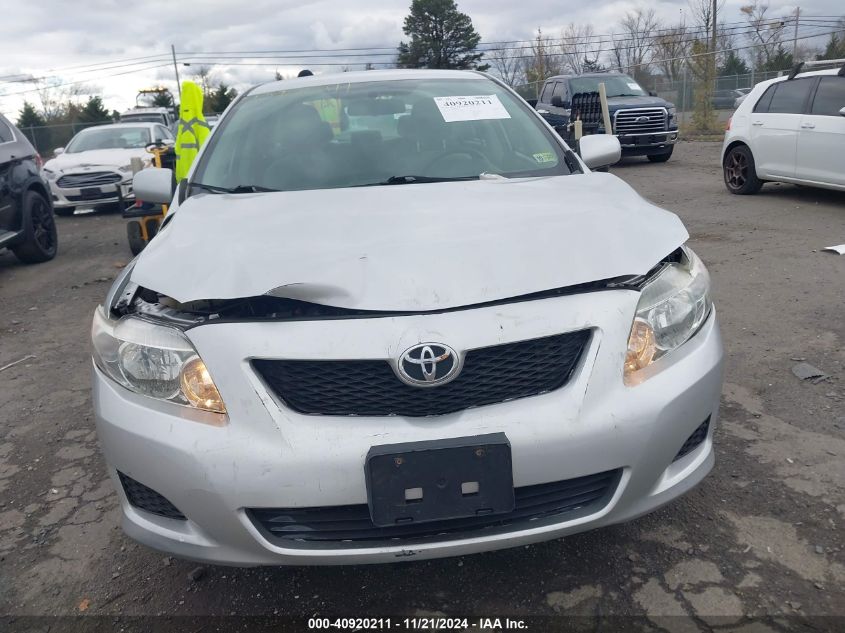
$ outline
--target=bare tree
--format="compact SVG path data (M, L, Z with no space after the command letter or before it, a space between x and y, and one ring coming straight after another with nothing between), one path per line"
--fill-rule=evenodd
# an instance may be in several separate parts
M512 87L522 80L524 71L524 66L522 62L522 49L514 42L506 42L501 46L485 51L485 57L495 71L501 78L506 83Z
M750 28L746 36L750 43L755 46L752 50L752 57L755 68L761 69L769 65L772 59L776 55L783 38L785 23L785 19L768 17L769 6L766 1L755 0L750 4L740 8Z
M571 22L563 29L561 42L559 46L560 57L563 68L576 74L582 74L597 66L601 52L601 42L595 35L592 25L577 25Z
M611 53L613 64L621 70L637 76L648 75L648 63L651 58L654 45L654 35L660 27L654 9L639 7L634 11L628 12L620 23L621 35L613 37Z
M654 40L654 51L655 65L659 67L665 77L673 82L683 76L683 70L690 44L688 29L684 24L679 24L673 27L662 29Z
M559 54L557 54L555 46L550 37L542 35L542 30L538 28L537 33L532 43L530 57L524 60L524 70L526 83L535 84L537 91L545 78L561 73L562 68Z

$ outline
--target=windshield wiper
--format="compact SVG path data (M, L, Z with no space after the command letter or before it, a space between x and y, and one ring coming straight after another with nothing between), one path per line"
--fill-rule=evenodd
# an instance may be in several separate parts
M190 183L190 188L196 188L215 193L227 193L232 194L264 192L273 192L279 190L253 185L239 185L231 188L195 182Z
M422 183L448 182L459 181L479 180L479 176L449 177L435 177L412 175L403 175L401 176L392 176L384 181L372 183L368 183L355 186L371 186L394 185L398 185Z

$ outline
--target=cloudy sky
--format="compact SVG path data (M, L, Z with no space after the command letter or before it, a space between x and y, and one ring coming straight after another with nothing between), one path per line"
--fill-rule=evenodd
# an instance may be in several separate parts
M202 64L203 52L218 56L210 66L212 81L225 81L240 88L272 79L276 69L289 77L305 66L317 72L339 72L344 64L352 69L361 68L362 60L391 62L393 48L402 37L402 22L411 0L202 0L142 0L138 1L114 0L39 0L35 2L16 2L13 10L4 10L0 43L0 110L14 119L24 99L39 101L31 77L39 78L40 84L61 84L64 90L74 88L84 94L101 94L109 108L122 109L132 106L137 89L157 84L176 88L169 44L176 45L180 73L189 77ZM458 0L459 8L470 15L484 42L529 39L538 27L554 38L567 23L592 24L597 34L617 33L620 16L640 5L652 7L664 22L691 21L687 0L662 0L645 3L634 0L593 0L589 2L550 2L546 0ZM313 51L347 49L345 54L319 59L238 59L236 55L258 51ZM802 16L833 16L845 14L842 0L800 0ZM726 0L722 13L726 23L739 23L743 17L738 8L750 0ZM770 0L770 16L792 14L797 4ZM801 34L822 33L825 27L808 24ZM219 59L225 52L229 62Z

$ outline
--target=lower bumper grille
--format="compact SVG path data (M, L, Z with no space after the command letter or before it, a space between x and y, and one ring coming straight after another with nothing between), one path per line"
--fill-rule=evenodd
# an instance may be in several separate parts
M590 330L585 330L547 337L470 350L466 355L461 373L449 383L431 388L412 387L400 381L387 360L361 360L321 361L256 359L252 364L272 390L293 409L306 414L377 416L397 415L416 416L440 415L469 408L536 395L560 388L569 380L590 337Z
M373 525L367 504L323 507L279 509L248 509L247 514L268 540L281 546L295 542L319 542L339 545L364 543L416 541L437 538L458 538L469 535L479 536L478 532L515 531L532 527L532 522L544 519L557 521L570 520L597 512L609 502L620 480L622 468L592 475L551 483L515 488L515 510L506 514L412 524L405 523L387 528Z
M186 518L172 503L159 493L124 474L118 471L118 476L128 500L130 504L144 511L164 517L174 519L185 520Z
M707 437L709 429L710 417L708 417L686 440L673 460L673 462L678 460L691 452L701 444L704 442Z

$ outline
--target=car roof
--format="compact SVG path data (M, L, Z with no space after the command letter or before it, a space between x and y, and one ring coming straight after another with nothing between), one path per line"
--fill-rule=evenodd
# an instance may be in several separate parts
M121 116L126 116L136 114L140 115L149 114L166 114L171 111L164 107L139 107L137 108L133 108L122 113L121 112Z
M579 74L559 75L550 77L545 81L556 80L567 80L579 78L588 78L614 76L627 76L622 73L615 71L610 71L606 72L596 72Z
M86 128L80 131L80 133L88 130L108 128L131 128L146 127L150 128L162 125L161 123L144 121L139 121L135 122L129 122L97 125Z
M809 78L809 77L825 75L837 75L839 71L838 69L824 69L822 70L809 71L803 72L799 72L793 79ZM791 80L787 74L783 76L760 82L756 86L766 86L783 81Z
M259 94L268 94L276 92L282 92L292 88L298 88L312 86L330 86L339 84L373 82L383 82L416 79L468 79L471 74L474 78L493 80L483 72L468 70L410 69L393 69L388 70L358 71L317 75L271 82L260 85L248 93L252 95Z

